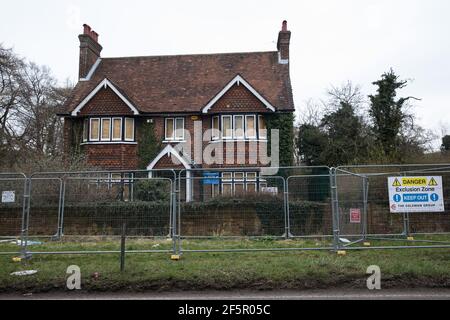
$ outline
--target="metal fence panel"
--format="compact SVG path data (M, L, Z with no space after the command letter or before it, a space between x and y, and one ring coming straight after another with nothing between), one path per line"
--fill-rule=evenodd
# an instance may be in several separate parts
M291 176L287 178L288 195L289 223L290 236L294 238L311 237L330 237L333 235L332 220L332 212L330 186L330 175L328 173L320 175L307 175Z
M9 239L21 237L23 215L24 213L24 197L27 179L25 175L21 173L4 173L0 175L0 239Z

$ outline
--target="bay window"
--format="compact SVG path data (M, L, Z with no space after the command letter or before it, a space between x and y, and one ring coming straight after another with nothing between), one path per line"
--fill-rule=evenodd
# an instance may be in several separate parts
M88 118L83 121L83 143L95 142L98 143L110 143L131 142L135 142L135 120L132 118L112 117L104 117L100 118Z
M236 114L234 115L229 115L213 116L211 127L212 131L211 140L216 141L221 139L228 140L267 140L267 129L265 119L263 115L249 114L246 115Z

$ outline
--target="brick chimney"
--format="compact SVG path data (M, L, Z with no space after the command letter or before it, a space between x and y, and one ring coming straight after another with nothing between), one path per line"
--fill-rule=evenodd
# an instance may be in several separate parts
M85 24L83 26L83 34L79 35L80 45L79 68L79 79L86 78L93 65L96 63L97 59L101 57L102 46L98 42L99 34L93 31L89 25Z
M283 21L282 25L282 29L279 33L278 41L277 43L277 47L279 54L279 59L280 63L284 63L285 64L289 63L289 52L291 33L287 28L287 21Z

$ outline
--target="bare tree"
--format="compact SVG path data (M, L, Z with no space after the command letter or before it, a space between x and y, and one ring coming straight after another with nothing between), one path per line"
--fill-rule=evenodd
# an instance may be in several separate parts
M13 119L16 114L18 105L21 98L21 93L22 73L24 66L24 62L14 54L12 50L4 48L0 43L0 165L4 165L10 158L14 158L14 145L15 129Z

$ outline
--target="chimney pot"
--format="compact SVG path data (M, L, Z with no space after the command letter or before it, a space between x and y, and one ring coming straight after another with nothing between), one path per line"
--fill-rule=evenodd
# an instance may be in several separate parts
M94 31L92 31L92 35L94 40L97 42L98 42L98 33Z
M84 33L86 35L90 35L91 31L91 27L89 25L85 24L83 24L84 30L83 34Z
M282 24L282 30L283 32L287 32L288 31L287 26L287 22L285 19Z

